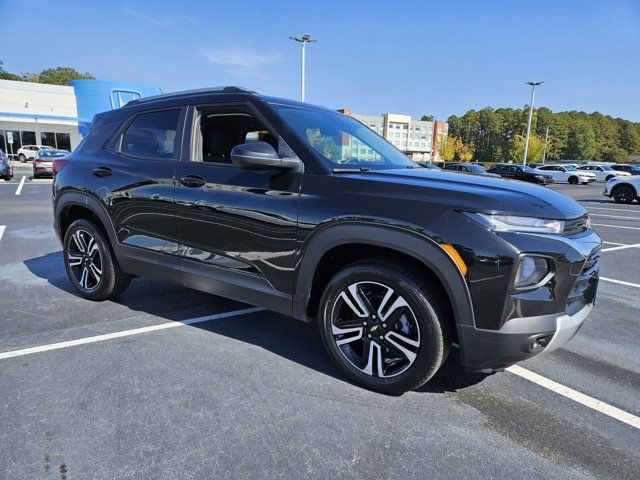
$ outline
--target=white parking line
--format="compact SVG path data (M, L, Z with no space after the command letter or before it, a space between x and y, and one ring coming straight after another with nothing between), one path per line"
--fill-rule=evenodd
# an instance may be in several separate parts
M43 352L76 346L88 344L145 333L172 328L180 327L214 320L228 318L263 311L264 309L256 307L193 318L182 321L168 322L156 325L127 330L73 340L10 351L0 353L0 360L33 354Z
M631 426L640 430L640 417L634 415L568 387L521 367L517 365L514 365L505 369L509 372L572 400L585 406Z
M622 211L625 212L629 212L634 213L636 212L640 214L640 209L632 210L628 210L617 208L608 208L594 207L588 206L586 207L590 210L602 210L618 212Z
M603 243L608 244L620 246L624 246L628 244L607 241L603 241Z
M26 179L26 176L22 176L22 177L18 186L16 190L15 195L20 195Z
M599 277L599 280L605 281L607 282L629 286L637 288L640 288L640 284L633 283L619 280L613 279L606 277Z
M600 251L604 252L614 251L621 250L631 248L635 248L640 247L640 243L636 243L638 244L621 245L614 247L605 248Z
M620 225L600 224L592 223L593 226L608 227L614 228L629 229L636 230L640 230L640 227L620 226Z
M592 217L601 217L608 218L621 219L625 219L640 220L640 217L623 216L615 215L600 214L596 213L593 213L589 215Z
M5 231L6 227L7 226L2 225L0 225L0 241L2 238Z

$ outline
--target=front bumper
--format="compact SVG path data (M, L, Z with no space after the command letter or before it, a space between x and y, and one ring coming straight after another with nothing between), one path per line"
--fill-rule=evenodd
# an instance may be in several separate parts
M509 321L499 330L482 330L471 327L464 327L461 332L462 336L461 343L465 345L465 366L470 370L493 370L507 367L515 363L534 357L543 353L548 353L559 349L574 337L592 310L593 302L585 305L574 314L552 315L546 315L531 317L516 318Z

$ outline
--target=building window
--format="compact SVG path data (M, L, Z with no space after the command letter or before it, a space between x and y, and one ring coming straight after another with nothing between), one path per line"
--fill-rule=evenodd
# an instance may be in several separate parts
M56 142L55 138L56 134L53 132L41 132L40 135L40 144L44 146L49 146L55 148L56 148Z
M70 134L66 133L56 133L56 147L59 149L64 150L71 151L71 149Z
M31 131L23 131L22 134L22 144L25 145L34 145L37 143L36 140L36 136L35 132Z

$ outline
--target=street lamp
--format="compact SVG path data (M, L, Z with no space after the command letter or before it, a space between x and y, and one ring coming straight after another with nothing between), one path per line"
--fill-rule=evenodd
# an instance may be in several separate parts
M289 37L290 40L295 41L301 43L301 101L304 102L305 100L305 49L306 43L314 43L318 40L312 40L309 35L304 34L301 38L293 37Z
M526 161L527 157L531 126L532 116L534 105L535 87L544 83L545 82L527 82L527 85L531 85L532 89L529 114L528 119L527 132L526 136L524 153L523 158L523 165L526 165Z

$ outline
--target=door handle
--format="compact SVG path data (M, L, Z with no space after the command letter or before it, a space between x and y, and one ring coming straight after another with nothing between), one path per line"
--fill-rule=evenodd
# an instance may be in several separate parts
M202 187L206 183L205 179L199 176L191 175L180 177L179 182L184 186L194 188L198 187Z
M106 167L98 167L93 170L93 174L98 177L107 177L111 175L112 175L112 170Z

